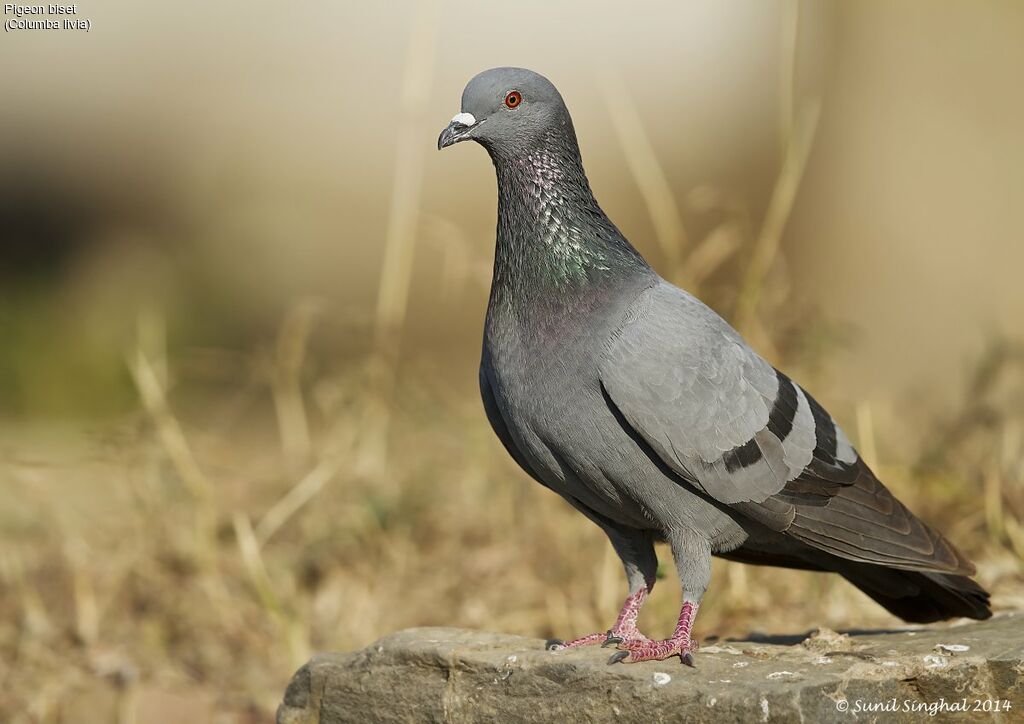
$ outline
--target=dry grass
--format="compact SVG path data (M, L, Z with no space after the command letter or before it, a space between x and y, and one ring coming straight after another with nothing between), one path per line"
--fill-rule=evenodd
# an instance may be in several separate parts
M619 565L599 530L517 470L488 430L470 385L454 393L434 369L414 366L397 378L389 450L377 478L358 471L359 424L368 400L365 364L353 363L331 374L282 386L279 366L267 370L253 391L243 367L220 399L189 405L189 389L204 380L177 377L174 362L149 358L139 349L131 360L145 412L135 423L88 438L25 439L4 456L4 546L0 564L0 674L4 683L0 716L5 721L78 721L83 699L123 721L174 721L188 712L199 721L266 721L289 674L315 650L355 648L399 627L436 624L482 627L537 636L569 635L607 626L625 587ZM945 461L928 452L915 470L910 457L889 463L885 444L861 440L862 447L879 450L879 472L914 509L943 528L979 562L980 581L996 590L996 604L1015 605L1021 591L1024 494L1019 486L1024 465L1019 408L1004 403L1021 394L1020 350L987 363L971 394L972 406L949 418ZM834 577L716 563L715 579L697 626L702 636L764 631L800 631L812 625L864 627L897 623L874 604ZM668 633L678 596L670 562L643 622L655 634ZM863 408L858 431L883 441L898 434ZM308 457L297 461L290 424L308 435ZM297 328L290 315L282 326L280 346ZM235 393L249 400L239 412ZM155 370L169 369L166 382Z

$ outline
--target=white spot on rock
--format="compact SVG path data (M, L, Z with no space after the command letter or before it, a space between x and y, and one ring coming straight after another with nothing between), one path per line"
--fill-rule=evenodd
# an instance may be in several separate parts
M928 668L939 668L947 666L949 662L948 657L930 654L923 657L923 659Z
M654 687L661 687L666 685L671 681L671 677L669 674L662 672L655 672L653 675L653 683Z
M506 658L506 662L510 664L513 664L517 662L517 656L513 654L514 655L510 655Z
M761 712L761 722L769 722L770 712L769 703L766 697L761 697L759 701L760 708Z
M959 644L937 644L935 647L935 651L942 654L950 654L963 653L970 650L970 646Z
M743 661L739 662L737 662L733 664L733 668L743 668L749 666L749 662Z
M799 675L793 672L787 671L780 671L774 672L768 674L766 678L773 680L777 679L797 677Z
M819 656L814 663L820 665L826 665L832 663L832 659L827 656Z
M713 708L717 703L717 697L713 697L708 701L707 705L709 708Z

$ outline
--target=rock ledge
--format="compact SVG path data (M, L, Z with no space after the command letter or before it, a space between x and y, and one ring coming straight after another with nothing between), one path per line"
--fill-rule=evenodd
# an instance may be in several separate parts
M548 653L540 640L492 633L448 628L409 629L387 636L359 652L318 654L294 675L277 713L278 724L333 724L357 721L409 722L546 721L627 722L682 721L694 722L951 721L1024 721L1024 613L1003 613L986 622L847 635L824 631L805 636L706 644L696 654L696 668L683 667L677 660L608 666L609 649L592 648Z

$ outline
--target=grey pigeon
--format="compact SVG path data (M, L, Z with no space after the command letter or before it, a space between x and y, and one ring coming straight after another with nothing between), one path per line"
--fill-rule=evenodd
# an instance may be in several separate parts
M496 68L477 75L465 86L460 111L439 136L438 149L471 139L486 148L496 169L498 190L497 241L479 377L485 411L498 437L521 468L603 529L624 565L629 594L611 630L548 646L563 649L599 642L619 648L609 663L660 660L675 655L692 665L691 626L710 579L712 554L741 562L838 573L892 613L912 623L960 617L989 618L988 594L969 577L975 567L951 542L912 514L873 474L835 421L808 392L763 360L726 321L695 297L660 278L610 220L594 198L583 167L572 120L558 91L546 78L523 68ZM637 615L655 582L657 540L669 544L682 586L682 606L675 631L668 640L652 641L636 630Z

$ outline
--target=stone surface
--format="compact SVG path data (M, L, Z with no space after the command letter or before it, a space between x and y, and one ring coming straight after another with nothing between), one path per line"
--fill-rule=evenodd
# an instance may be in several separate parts
M588 722L824 722L829 721L934 722L986 720L1008 722L1024 721L1024 613L999 615L986 622L845 635L825 630L808 635L706 644L696 653L696 668L683 667L677 658L662 662L607 666L612 650L594 647L556 652L544 651L543 641L493 633L446 628L420 628L396 632L357 652L320 654L295 673L277 713L278 724L329 724L372 721L399 722L583 721Z

